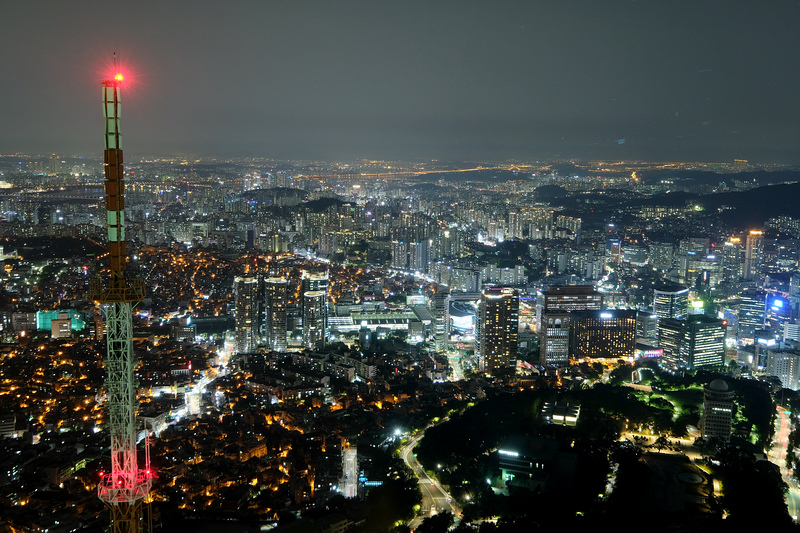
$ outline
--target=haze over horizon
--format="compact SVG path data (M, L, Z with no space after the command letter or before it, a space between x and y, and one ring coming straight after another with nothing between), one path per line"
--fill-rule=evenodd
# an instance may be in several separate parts
M800 103L795 94L800 82L800 38L794 26L800 15L800 4L785 2L638 2L634 0L551 2L269 2L77 2L7 2L0 18L0 44L9 52L1 57L2 81L0 152L57 152L88 155L102 151L101 80L113 74L110 59L115 51L127 79L123 91L123 148L130 154L188 154L341 160L363 158L402 159L608 158L671 161L730 161L736 158L762 163L800 164Z

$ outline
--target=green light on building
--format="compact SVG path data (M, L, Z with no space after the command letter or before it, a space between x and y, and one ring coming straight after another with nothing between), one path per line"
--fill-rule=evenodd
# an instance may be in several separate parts
M40 330L50 330L52 321L58 319L60 314L67 315L71 322L70 328L74 331L78 331L83 329L85 325L82 314L75 310L51 310L47 311L38 311L36 314L36 327Z

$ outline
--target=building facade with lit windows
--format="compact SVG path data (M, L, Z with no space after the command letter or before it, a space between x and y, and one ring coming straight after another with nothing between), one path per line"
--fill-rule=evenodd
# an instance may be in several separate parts
M328 271L318 272L303 270L301 274L301 290L300 294L301 302L301 315L303 318L303 331L305 332L306 303L305 294L310 291L322 293L323 320L322 329L324 336L323 342L327 340L328 330L328 296L330 283ZM312 315L319 311L315 310Z
M746 281L753 281L759 278L761 269L764 261L764 239L762 231L753 230L747 234L745 244L745 254L743 272L743 279Z
M772 350L768 348L766 362L765 374L769 376L775 376L780 379L782 387L787 389L796 390L800 389L800 354L796 351Z
M703 314L688 315L684 320L672 319L664 319L658 325L659 347L663 350L662 367L673 370L684 369L690 370L697 368L723 365L725 356L725 341L727 325L727 321L715 319Z
M327 334L326 328L327 322L327 309L326 305L325 292L319 291L308 291L303 294L303 344L306 348L314 350L321 350L324 346Z
M645 311L639 310L637 315L636 334L637 339L653 339L653 340L657 339L657 331L658 319L657 315Z
M495 374L500 370L512 368L516 361L518 348L519 310L519 294L517 290L507 287L487 287L481 294L477 318L475 343L481 371L491 375Z
M654 289L653 313L657 316L659 320L666 318L679 318L687 314L689 305L689 288L676 284L663 284Z
M272 277L265 280L265 305L266 316L265 324L266 328L265 335L269 348L274 351L283 352L287 350L287 315L288 297L289 293L288 288L288 281L282 278L276 277Z
M674 245L670 243L651 243L648 248L648 263L656 269L666 271L672 267L674 252Z
M497 457L501 478L508 487L512 486L533 491L557 491L566 493L573 489L577 466L577 456L574 452L562 450L557 440L546 439L537 437L526 437L514 435L508 438L497 450Z
M571 313L570 339L569 343L571 358L575 360L602 359L628 359L633 357L635 346L635 337L637 310L607 310L575 311Z
M727 283L734 283L740 280L742 276L743 266L744 260L743 255L743 251L740 238L733 237L723 244L722 259L722 264L723 280Z
M257 324L258 304L258 280L254 277L235 277L234 282L235 304L236 348L238 353L253 353L258 344L258 328Z
M345 498L356 498L358 495L358 463L357 450L356 446L346 443L342 448L342 476L340 480L340 491Z
M593 286L553 286L538 295L537 310L537 329L539 341L540 357L540 364L545 367L562 366L568 364L570 351L569 350L570 312L575 311L593 310L600 311L603 307L603 295L595 291Z
M699 428L703 437L707 439L717 438L725 442L730 442L733 411L733 394L724 380L716 379L704 388L703 413L699 422Z
M766 306L766 292L755 289L746 289L741 293L738 308L738 337L749 344L754 343L755 331L763 328L765 324Z
M445 354L450 333L450 293L447 287L439 286L433 298L433 332L436 352Z

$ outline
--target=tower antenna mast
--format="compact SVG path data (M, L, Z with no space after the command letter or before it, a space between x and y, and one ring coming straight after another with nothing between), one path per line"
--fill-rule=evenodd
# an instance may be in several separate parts
M127 279L126 270L127 261L125 235L123 154L119 127L120 109L120 88L124 78L122 74L116 74L112 79L101 82L105 121L104 179L108 237L107 244L110 272L106 279L97 278L93 280L90 289L92 298L102 306L106 316L106 339L107 351L105 359L108 421L111 438L111 473L103 474L98 486L98 495L110 509L112 521L112 533L139 533L142 528L142 502L150 492L152 477L148 464L145 469L139 469L136 446L136 389L132 348L132 306L144 297L144 286L140 279ZM116 53L113 64L116 70Z

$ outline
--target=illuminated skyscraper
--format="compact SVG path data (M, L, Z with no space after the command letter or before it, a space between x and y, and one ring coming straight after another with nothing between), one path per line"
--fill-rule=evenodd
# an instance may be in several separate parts
M288 294L288 282L284 278L272 277L265 280L266 330L266 334L267 344L271 350L281 352L286 351L287 345L287 316Z
M305 306L306 302L304 295L310 291L318 291L322 293L322 298L323 320L322 329L324 336L323 341L327 340L328 330L328 311L329 276L327 272L315 272L304 270L301 276L301 306L302 316L306 317L306 310Z
M327 309L325 303L325 292L321 291L306 291L303 296L303 345L307 348L313 350L319 350L323 348L325 343L326 337Z
M412 271L424 273L428 272L429 256L429 240L423 240L419 242L409 244L408 268Z
M654 289L654 295L653 310L658 319L669 318L679 318L687 314L689 305L689 289L681 285L665 283Z
M595 310L591 311L573 311L570 315L570 340L569 345L572 358L577 360L594 359L626 359L632 357L635 348L636 310Z
M238 277L234 278L235 308L236 340L237 353L253 353L258 344L257 313L258 315L257 298L257 292L258 284L256 278L250 277Z
M636 336L637 340L650 339L656 340L657 336L657 316L649 312L645 312L640 310L637 315L636 332Z
M301 280L301 288L302 292L313 291L322 291L327 294L329 286L329 277L327 272L314 272L303 270Z
M784 324L789 324L796 323L797 319L797 308L792 305L792 301L780 294L771 293L766 293L764 324L765 328L775 333L784 331Z
M508 228L507 235L509 239L521 239L523 235L522 234L522 226L520 216L518 212L508 212Z
M540 358L540 364L545 367L567 365L569 358L569 343L570 311L601 310L603 306L603 295L595 291L592 285L585 286L559 286L549 287L547 291L538 295L537 314L537 328L539 340Z
M741 293L738 312L738 337L748 343L754 342L755 331L764 328L765 318L766 294L762 291L754 289L746 289Z
M743 277L744 281L753 281L758 279L763 263L763 232L753 230L746 236L745 255Z
M479 306L476 328L476 353L479 357L480 367L482 371L488 374L495 374L501 370L512 368L516 361L518 345L519 311L519 294L515 289L506 287L490 287L483 290Z
M450 299L450 295L449 290L445 287L440 286L433 298L433 323L435 344L435 348L438 353L445 353L450 331L450 319L449 315Z
M727 283L734 283L740 280L742 276L743 264L743 252L740 238L733 237L723 245L722 260L723 280Z
M622 253L622 246L620 240L612 240L609 245L609 252L610 256L609 258L609 262L617 264L621 263Z
M792 298L796 298L800 297L800 275L796 274L791 275L790 281L789 296Z
M682 320L668 318L660 320L658 328L659 336L659 347L663 349L662 366L671 369L685 369L689 370L709 366L720 366L724 364L725 346L725 340L727 325L726 321L714 319L702 314L688 316Z

